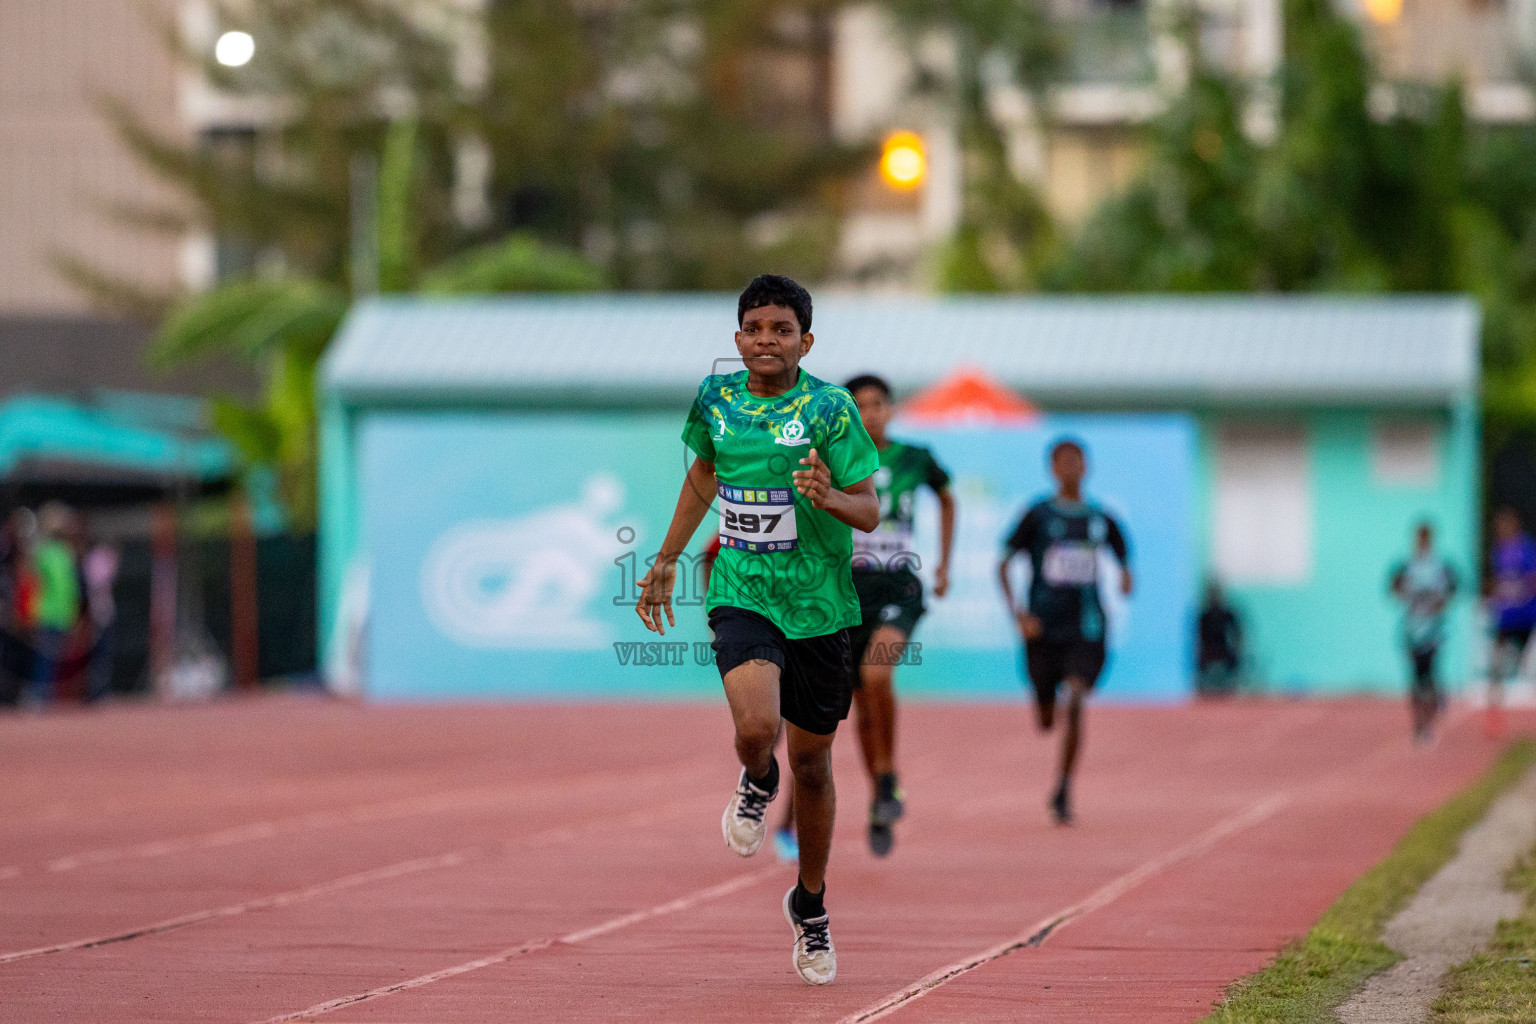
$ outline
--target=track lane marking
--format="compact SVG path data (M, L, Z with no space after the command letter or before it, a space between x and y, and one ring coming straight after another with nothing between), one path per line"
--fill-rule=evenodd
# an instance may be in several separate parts
M991 962L1023 949L1040 946L1053 934L1078 919L1113 902L1145 881L1173 865L1201 854L1224 839L1267 819L1292 801L1292 795L1282 792L1261 800L1174 848L1141 864L1107 883L1084 899L1047 916L1022 933L972 956L948 965L862 1009L839 1019L838 1024L862 1024L882 1018L951 981Z
M528 954L558 946L572 946L635 924L687 910L704 902L736 892L788 871L790 865L776 865L695 891L667 902L617 917L559 937L532 940L495 953L400 982L337 998L297 1011L268 1018L257 1024L286 1024L403 991L416 988L506 962Z
M213 920L221 920L256 911L282 908L337 892L432 870L456 867L534 847L577 840L591 830L633 824L641 825L669 818L685 810L691 811L708 797L700 795L638 810L618 819L602 815L574 826L553 826L525 838L505 843L470 846L441 854L420 857L349 874L296 889L254 898L234 904L201 910L108 934L0 954L0 965L42 956L89 949L159 934Z
M472 848L431 857L418 858L356 873L297 889L261 897L228 906L197 911L133 928L123 932L0 954L0 965L40 956L93 948L162 933L202 922L233 917L254 911L286 906L330 893L438 868L458 866L485 852Z
M1135 868L1106 884L1087 898L1039 921L1032 929L968 958L948 965L866 1007L839 1019L835 1024L865 1024L890 1015L911 1002L980 967L1022 949L1040 946L1056 931L1079 918L1110 903L1154 875L1179 862L1201 854L1225 838L1268 819L1301 794L1330 790L1384 757L1395 754L1402 742L1395 738L1382 743L1357 760L1338 767L1322 776L1259 800L1244 811L1221 822L1178 847ZM1472 717L1470 709L1454 707L1445 717L1440 734L1445 737L1462 726Z
M120 846L104 847L51 858L39 865L44 872L57 873L121 861L158 858L330 828L387 821L412 816L478 808L518 799L547 797L553 786L531 785L471 788L305 813L293 817L262 820L201 833L164 838ZM645 776L654 776L656 781L671 782L678 773L690 772L713 762L698 756L674 763L631 779L626 785L652 781ZM613 772L593 772L557 785L562 792L613 785ZM6 881L29 873L22 864L0 867L0 881Z

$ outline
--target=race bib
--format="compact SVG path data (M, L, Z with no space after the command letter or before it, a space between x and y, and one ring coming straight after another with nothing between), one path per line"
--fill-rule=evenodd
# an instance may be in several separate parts
M1096 545L1080 543L1057 543L1048 548L1042 562L1042 576L1046 583L1052 586L1086 586L1097 582L1098 554Z
M734 487L721 483L717 486L720 505L720 521L719 536L722 548L732 548L752 552L773 552L794 550L798 542L792 490L782 488L755 489Z
M881 569L891 569L900 568L905 560L900 557L904 555L911 559L914 544L912 531L892 524L888 527L884 522L875 531L867 533L857 530L852 531L854 563L856 567L865 567Z

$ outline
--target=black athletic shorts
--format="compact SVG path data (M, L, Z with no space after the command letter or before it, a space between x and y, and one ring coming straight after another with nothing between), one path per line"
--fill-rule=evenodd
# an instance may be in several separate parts
M849 629L855 673L854 685L857 689L861 683L857 668L863 661L874 631L882 626L892 626L909 639L925 610L921 580L909 569L887 570L863 570L855 568L852 575L861 610L861 625Z
M1026 671L1034 690L1038 705L1043 715L1055 704L1057 692L1063 681L1069 678L1080 678L1091 688L1095 686L1106 662L1106 647L1104 641L1040 639L1026 642L1024 656Z
M848 629L804 639L788 639L772 621L757 612L723 605L710 610L708 620L715 637L712 645L721 677L749 660L766 660L780 666L780 716L810 734L832 735L850 711L854 675Z

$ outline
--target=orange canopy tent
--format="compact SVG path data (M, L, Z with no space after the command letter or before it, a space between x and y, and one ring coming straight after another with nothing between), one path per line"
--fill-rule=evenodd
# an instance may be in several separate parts
M1040 415L1039 408L977 368L962 368L916 396L899 408L900 415L907 420L928 425L1019 425L1031 422Z

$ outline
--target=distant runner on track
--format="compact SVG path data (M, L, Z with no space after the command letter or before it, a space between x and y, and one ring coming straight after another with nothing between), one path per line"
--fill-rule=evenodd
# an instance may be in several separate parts
M1433 549L1433 526L1426 522L1416 527L1413 557L1395 568L1391 580L1391 590L1405 605L1403 633L1413 675L1410 692L1410 706L1414 741L1422 744L1430 742L1434 723L1443 708L1443 699L1438 687L1436 660L1443 640L1445 611L1458 588L1458 577L1453 567Z
M735 344L747 370L704 379L683 430L683 440L697 457L688 471L667 535L641 587L637 611L648 628L661 634L674 623L672 597L679 558L714 501L719 498L721 552L713 567L706 601L716 661L731 710L742 771L721 823L726 844L742 857L757 853L767 835L766 810L779 788L779 766L772 749L782 721L786 723L800 851L799 880L785 895L781 908L794 933L793 964L802 981L816 986L833 981L837 964L823 897L836 803L830 755L836 729L851 708L853 673L848 628L861 621L851 576L852 528L870 531L879 525L879 507L872 478L880 461L848 392L803 372L798 363L813 348L811 295L789 278L761 274L740 296Z
M946 594L957 507L949 489L949 476L926 448L891 439L885 432L894 411L889 385L877 375L860 375L844 385L858 405L864 425L879 451L880 467L874 477L882 521L875 532L854 534L853 581L860 601L862 623L851 631L854 663L859 667L854 695L862 757L873 788L868 827L869 846L876 856L888 856L894 843L893 824L904 815L904 799L894 762L896 706L892 677L924 609L922 582L913 570L916 563L913 523L918 488L927 486L940 502L940 540L938 561L934 568L934 597Z
M1099 555L1106 547L1121 565L1121 591L1129 596L1134 588L1125 535L1117 521L1098 505L1084 500L1081 485L1087 469L1085 450L1077 440L1061 439L1050 450L1050 467L1059 487L1055 496L1030 507L1006 540L997 572L1009 611L1015 618L1024 643L1026 671L1035 693L1038 724L1043 732L1053 729L1058 691L1064 683L1069 695L1058 782L1048 806L1058 825L1072 822L1070 787L1081 743L1083 707L1106 661L1106 620L1099 593ZM1017 606L1009 576L1009 563L1019 554L1027 555L1032 570L1027 607Z

